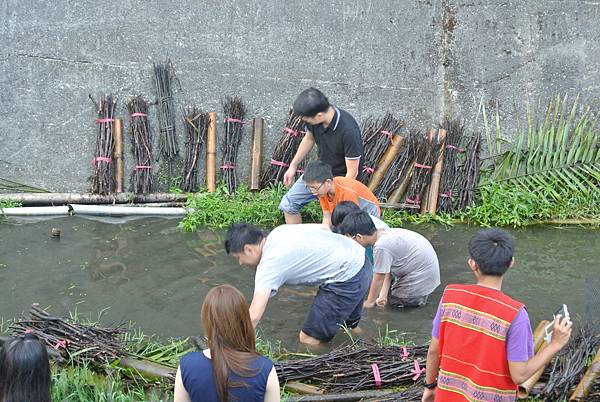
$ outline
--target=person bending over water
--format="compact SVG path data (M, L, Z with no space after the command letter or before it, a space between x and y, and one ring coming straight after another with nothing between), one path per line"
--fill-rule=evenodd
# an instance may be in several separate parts
M225 245L226 252L234 256L240 264L255 269L255 287L249 315L255 328L263 314L270 299L283 284L296 285L319 285L319 289L299 334L299 342L314 345L331 340L342 324L352 329L357 327L362 315L363 301L367 293L372 276L372 266L363 249L356 242L315 225L285 225L275 228L267 235L251 224L239 223L231 226L227 234Z
M185 355L180 361L176 376L174 402L260 401L271 402L280 402L279 382L273 363L255 351L255 333L250 320L248 305L243 295L231 285L222 285L211 289L206 296L201 310L202 324L209 348L201 352L192 352Z
M33 335L27 334L6 341L0 351L0 402L21 402L26 401L51 402L51 374L48 356L45 346Z
M436 253L431 244L424 236L412 231L398 228L390 229L376 229L371 217L365 211L358 211L347 214L337 229L340 233L351 237L365 247L373 246L374 260L374 276L366 302L364 307L384 306L389 303L392 307L419 307L425 305L429 295L440 285L440 277L439 264Z

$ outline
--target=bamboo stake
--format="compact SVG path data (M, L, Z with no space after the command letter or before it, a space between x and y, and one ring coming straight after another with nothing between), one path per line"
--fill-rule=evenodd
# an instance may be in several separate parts
M537 353L541 346L544 340L545 335L544 328L549 324L549 320L542 320L538 325L533 333L534 353Z
M369 182L368 187L371 191L374 191L380 183L384 176L386 172L394 160L395 156L397 155L404 143L405 138L399 135L394 135L390 145L382 157Z
M253 119L252 126L252 141L251 158L250 177L249 190L260 190L261 167L262 161L264 126L264 119L261 117L257 117Z
M437 139L442 144L438 159L434 167L429 187L426 196L426 202L423 203L421 213L427 212L433 215L435 214L437 207L438 197L440 185L444 154L444 144L446 136L446 130L440 128L437 132ZM435 139L432 131L430 139L432 141Z
M206 184L208 192L214 192L216 189L216 151L217 147L216 132L216 124L217 116L216 112L209 112L209 124L207 136L206 153L206 161L205 165L206 169Z
M405 176L397 188L388 198L387 203L390 204L397 204L402 198L406 192L411 181L415 161L414 160L410 162L408 168L407 166L407 171Z
M161 193L143 194L124 193L104 195L87 193L82 194L80 193L8 193L2 195L2 199L12 200L28 206L37 205L52 205L75 204L124 204L133 203L164 202L185 202L187 198L186 194Z
M596 379L600 377L600 348L599 348L594 359L574 391L569 400L570 401L583 401L587 396L594 385Z
M114 140L115 142L113 155L115 162L115 172L116 190L114 190L118 193L122 193L124 186L124 172L123 149L123 130L122 119L116 118L114 122Z
M535 385L538 381L544 371L546 364L536 372L528 379L523 383L519 385L517 394L519 398L527 398L530 393ZM544 328L550 322L546 320L542 320L538 325L533 333L534 351L536 354L540 352L548 346L548 343L544 340L545 334Z

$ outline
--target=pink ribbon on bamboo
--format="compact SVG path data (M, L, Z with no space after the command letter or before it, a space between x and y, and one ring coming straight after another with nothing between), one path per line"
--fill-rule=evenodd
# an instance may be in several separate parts
M414 368L410 370L412 372L411 373L415 374L412 378L413 381L415 381L420 377L422 373L424 373L426 369L425 368L421 368L417 359L414 359Z
M232 122L230 123L235 123L246 124L247 122L243 120L232 118L226 117L224 120L225 123Z
M286 127L284 127L283 131L289 134L294 137L295 137L301 134L306 134L306 131L300 131L296 130Z
M394 133L388 132L390 131L381 130L380 133L386 135L391 142L393 134Z
M381 378L378 365L375 363L374 362L371 366L375 382L376 386L380 386L382 382L381 383Z
M130 117L145 117L148 115L145 113L141 113L137 112L135 113L131 113Z
M406 347L402 347L402 350L401 361L406 361L408 356L409 356L409 353Z
M220 166L220 169L224 170L227 169L235 169L236 167L236 165L232 163L227 162Z
M98 162L112 163L112 158L108 157L94 157L91 162L92 164L93 165Z
M363 173L372 174L374 171L374 169L370 167L365 165L364 167L363 165Z

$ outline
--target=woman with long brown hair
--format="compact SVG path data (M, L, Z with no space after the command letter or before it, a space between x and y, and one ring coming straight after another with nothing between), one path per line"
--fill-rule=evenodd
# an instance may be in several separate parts
M208 349L201 352L193 352L186 354L181 360L176 376L174 402L226 402L233 401L242 402L253 401L278 402L280 398L278 378L272 362L255 351L255 333L250 318L248 305L243 295L234 286L222 285L211 289L204 300L201 313L204 332L208 340Z

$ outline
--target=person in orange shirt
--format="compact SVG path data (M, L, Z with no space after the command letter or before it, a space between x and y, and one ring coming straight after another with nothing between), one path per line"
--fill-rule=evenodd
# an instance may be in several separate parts
M308 164L304 173L304 181L311 193L319 199L323 212L323 225L329 228L331 227L331 216L337 204L344 201L351 201L358 205L360 209L365 211L371 215L379 218L381 213L379 203L377 199L367 186L354 179L346 177L333 177L331 166L321 161L316 160Z

